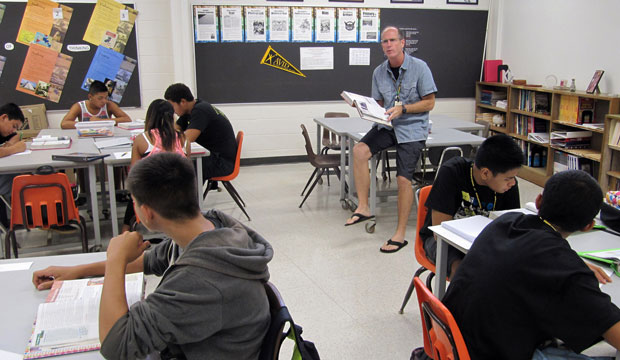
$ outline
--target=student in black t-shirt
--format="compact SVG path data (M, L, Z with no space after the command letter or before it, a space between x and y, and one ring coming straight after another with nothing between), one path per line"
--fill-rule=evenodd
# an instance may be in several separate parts
M474 162L460 157L451 159L440 168L428 198L424 204L428 209L424 225L420 231L420 235L424 242L424 248L429 259L434 263L436 256L436 241L432 231L427 228L433 225L438 225L444 221L477 215L488 216L490 211L511 209L520 207L520 202L516 176L524 160L524 156L519 146L508 136L501 134L487 138L478 149ZM454 247L448 246L448 266L449 274L453 274L464 255Z
M205 101L198 99L194 99L190 89L184 84L177 83L169 86L165 92L164 98L170 102L179 118L176 123L184 133L187 140L191 142L196 142L210 151L210 156L202 157L203 180L214 177L228 175L233 173L237 149L236 137L230 122L223 112Z
M26 150L26 145L16 131L23 126L25 119L20 107L13 103L8 103L0 107L0 158L24 151ZM5 174L0 176L0 194L10 201L12 182L16 174ZM8 218L4 207L4 203L0 201L0 221L3 225L8 226Z
M573 232L592 230L593 219L601 207L603 195L597 181L581 170L570 170L555 174L547 181L542 194L535 199L539 215L526 215L514 212L502 215L486 227L477 238L456 272L442 301L452 313L462 333L472 359L577 359L577 354L603 338L620 350L620 309L613 304L609 296L601 292L597 278L603 283L611 280L599 267L586 265L565 239ZM563 341L564 347L553 346L544 348L540 344L553 343L554 338ZM578 359L591 359L585 356Z

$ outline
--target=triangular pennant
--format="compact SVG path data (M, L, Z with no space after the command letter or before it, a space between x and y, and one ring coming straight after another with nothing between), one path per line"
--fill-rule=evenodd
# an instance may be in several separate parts
M262 59L260 63L266 65L274 67L281 70L286 71L299 76L306 77L306 76L289 62L270 46L269 46Z

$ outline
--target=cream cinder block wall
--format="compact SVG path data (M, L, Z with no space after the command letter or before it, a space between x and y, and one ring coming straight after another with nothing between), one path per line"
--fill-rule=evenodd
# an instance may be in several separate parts
M615 41L620 31L620 23L617 19L620 9L620 2L616 0L581 1L577 0L501 0L498 11L499 31L498 42L501 46L497 53L498 57L509 65L514 76L519 79L527 79L529 83L545 85L546 77L553 74L559 79L575 79L577 90L585 90L597 68L605 71L599 86L602 92L620 94L620 73L618 65L620 50Z
M426 0L424 4L391 4L386 0L366 0L363 4L349 3L336 3L325 0L307 0L302 3L295 3L260 0L135 0L135 6L140 12L137 19L138 57L140 72L140 84L143 108L131 108L123 109L133 118L143 118L149 103L154 99L162 97L167 86L175 82L183 82L195 91L194 51L192 23L192 4L213 4L287 6L330 6L377 7L474 10L488 10L493 0L479 0L479 5L446 5L446 0ZM242 158L255 158L300 155L305 154L303 139L301 135L300 124L305 124L311 134L311 140L316 139L316 128L313 118L322 116L325 112L332 111L348 112L351 116L355 115L355 110L349 107L342 101L318 102L264 103L258 104L215 104L226 113L233 125L235 131L243 130L245 134ZM432 114L443 114L470 121L474 120L474 98L449 99L443 98L438 100ZM58 127L65 111L47 111L51 127ZM368 81L370 82L373 68L368 68ZM247 85L251 86L251 78Z

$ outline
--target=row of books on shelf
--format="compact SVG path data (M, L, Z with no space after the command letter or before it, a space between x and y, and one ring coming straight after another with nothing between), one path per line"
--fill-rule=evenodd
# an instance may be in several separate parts
M530 133L547 133L547 120L537 119L533 117L524 115L520 115L516 114L514 118L514 133L526 136Z
M494 106L506 109L507 105L507 92L487 90L481 90L480 95L480 103Z
M538 113L546 115L550 115L550 94L526 90L520 90L519 95L518 104L518 109L521 110Z
M547 163L547 157L548 151L546 148L521 140L516 140L518 144L523 152L524 156L524 164L530 167L546 167Z
M594 176L593 171L593 161L589 159L584 158L574 155L570 154L560 151L554 151L554 174L566 170L582 170Z
M577 124L588 124L594 122L595 108L595 99L568 95L562 95L560 98L560 103L558 119L560 120Z

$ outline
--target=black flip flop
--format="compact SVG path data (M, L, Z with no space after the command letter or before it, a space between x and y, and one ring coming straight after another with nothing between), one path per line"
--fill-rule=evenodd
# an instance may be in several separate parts
M387 245L390 245L397 246L397 248L389 250L385 250L382 248L380 248L380 252L387 253L393 253L398 251L402 248L405 247L408 243L407 239L406 241L405 239L404 242L395 242L390 239L387 241Z
M351 223L345 223L345 226L348 226L360 223L374 218L376 217L373 215L367 216L360 213L355 213L351 215L351 218L357 215L358 219Z

